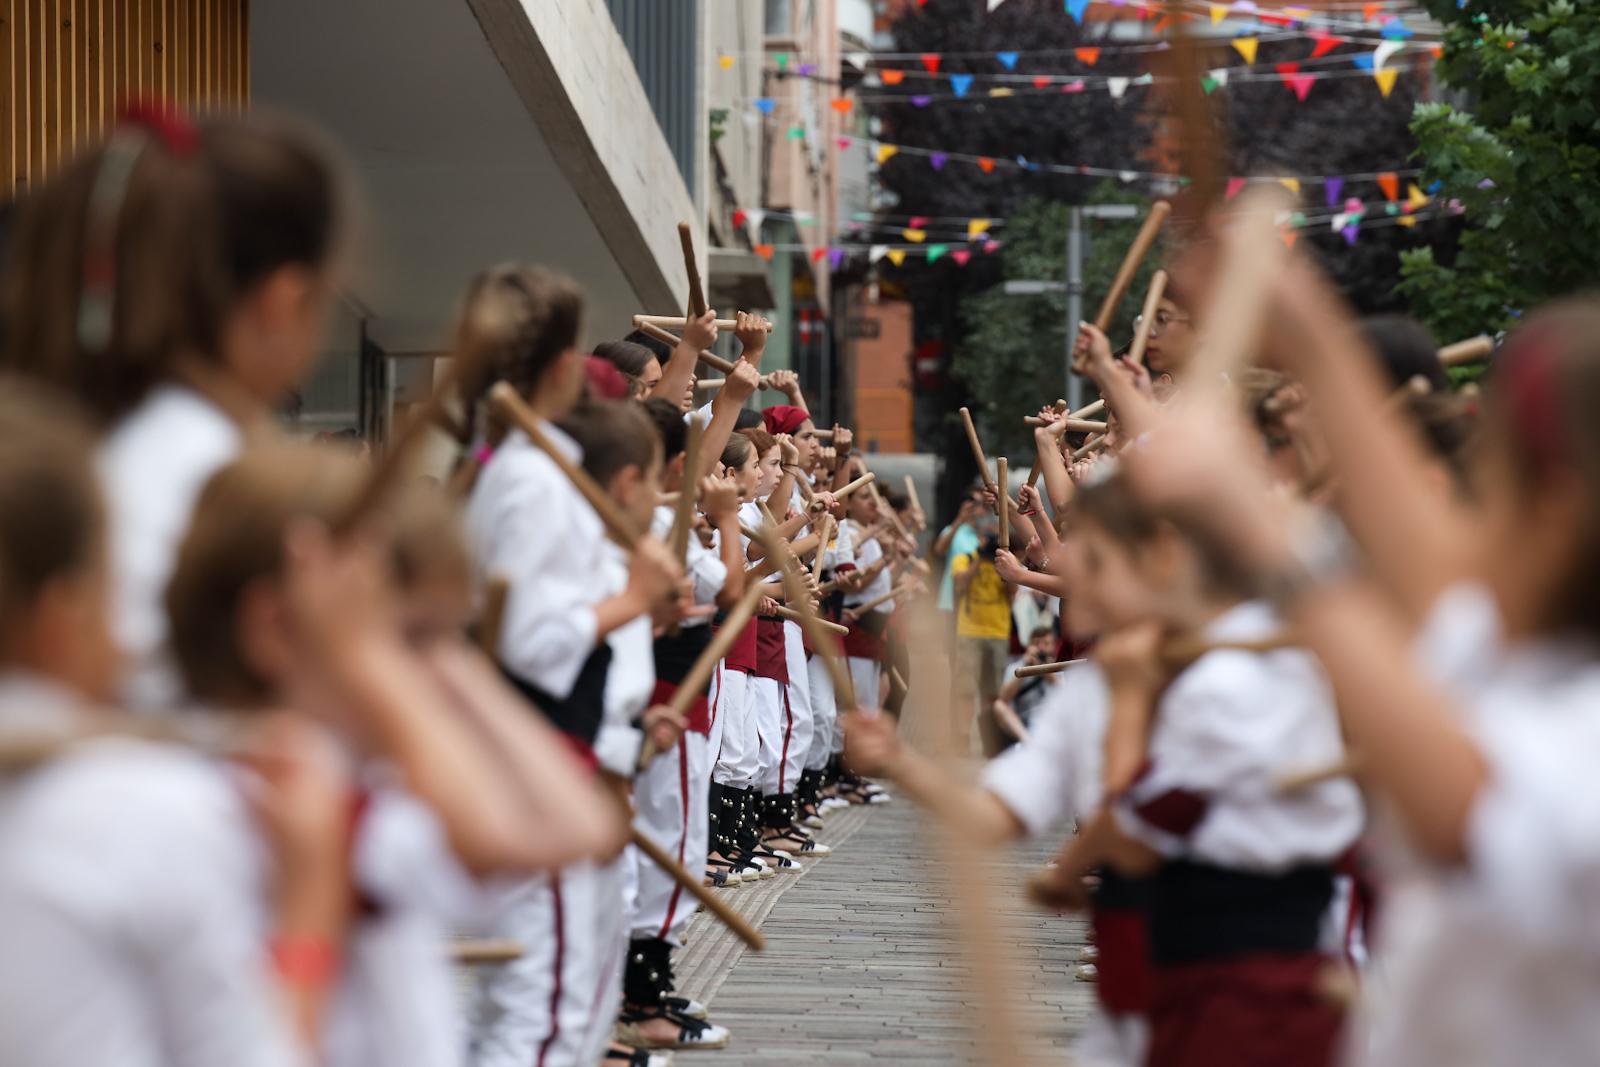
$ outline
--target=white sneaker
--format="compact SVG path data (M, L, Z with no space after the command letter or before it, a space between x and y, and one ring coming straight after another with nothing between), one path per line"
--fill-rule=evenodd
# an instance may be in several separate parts
M1095 963L1098 959L1098 947L1094 944L1086 944L1080 951L1078 955L1079 962L1090 963Z
M818 815L807 816L801 820L801 824L807 827L815 829L819 829L823 828L825 824L823 820L820 816L820 807Z
M1093 983L1098 981L1098 970L1096 964L1090 963L1079 966L1075 972L1076 981Z

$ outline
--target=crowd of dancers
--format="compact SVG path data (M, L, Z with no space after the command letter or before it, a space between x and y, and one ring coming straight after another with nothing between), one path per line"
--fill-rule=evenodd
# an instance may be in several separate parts
M888 801L880 777L974 844L1053 834L1066 843L1028 887L1040 903L1091 914L1099 1008L1075 1049L1076 1063L1113 1065L1586 1064L1600 1047L1600 955L1585 908L1600 883L1589 756L1600 749L1600 677L1595 628L1600 442L1587 402L1600 394L1600 304L1579 299L1532 311L1495 352L1487 389L1454 390L1426 331L1406 319L1355 319L1311 258L1252 247L1235 229L1174 254L1129 353L1086 324L1075 357L1102 395L1090 411L1037 411L1035 478L984 477L932 549L956 654L911 670L904 605L926 592L919 502L873 480L844 426L817 427L794 375L759 370L770 323L708 309L583 350L583 293L557 271L491 266L465 285L447 385L422 419L456 441L446 477L411 472L408 433L373 460L340 443L296 440L274 415L309 379L347 262L353 197L333 151L302 126L262 117L205 120L140 110L27 198L4 237L0 349L0 1051L15 1064L659 1065L670 1049L723 1047L731 1037L672 977L698 892L722 895L826 861L829 813ZM949 739L991 757L975 784L909 745L899 727L909 680L955 694ZM462 989L448 953L451 934L492 936L515 948ZM697 404L696 364L727 331L739 349L710 403ZM781 390L790 403L753 411L757 388Z

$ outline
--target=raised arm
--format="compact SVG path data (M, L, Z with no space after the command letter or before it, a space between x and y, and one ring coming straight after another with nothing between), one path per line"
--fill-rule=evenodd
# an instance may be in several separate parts
M715 342L717 335L715 310L708 310L705 315L687 322L678 344L674 348L663 371L662 377L651 394L652 397L662 397L675 404L679 403L686 393L693 378L701 350L710 348Z

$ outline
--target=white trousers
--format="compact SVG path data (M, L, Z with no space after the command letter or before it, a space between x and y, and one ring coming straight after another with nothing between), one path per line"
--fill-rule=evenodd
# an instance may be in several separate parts
M786 662L790 680L787 691L791 728L783 753L784 764L779 777L778 792L792 793L798 786L801 773L806 767L816 727L812 703L808 664L805 656L802 632L798 624L786 620L784 625Z
M842 731L839 726L837 699L831 676L822 657L814 654L806 664L810 690L810 698L815 728L804 766L806 770L815 771L825 768L833 753L842 749Z
M863 708L880 708L880 689L881 667L878 660L869 658L849 657L847 661L855 691L858 705Z
M634 781L635 827L692 873L704 870L708 843L709 748L707 737L688 731L673 749L657 757ZM628 849L636 870L636 902L629 935L634 938L661 938L677 947L695 909L695 900L652 861L632 848Z
M594 1067L603 1059L620 1005L622 970L626 949L627 913L625 860L620 856L608 864L580 863L525 882L510 892L494 925L494 934L521 942L524 956L486 973L475 1015L471 1060L474 1067Z
M713 735L718 741L712 778L720 784L737 789L753 787L759 768L759 737L753 703L752 675L720 664L714 673L709 697L713 719Z
M788 700L788 687L783 683L773 679L752 676L750 682L752 697L751 703L759 741L758 770L754 784L765 796L781 792L779 780L783 775L785 747L792 738L793 722Z

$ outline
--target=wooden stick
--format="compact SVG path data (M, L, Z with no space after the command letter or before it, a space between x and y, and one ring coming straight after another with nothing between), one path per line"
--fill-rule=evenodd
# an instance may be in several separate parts
M466 938L450 940L447 951L452 962L459 966L479 966L505 964L521 958L526 954L522 942L506 939L486 939Z
M735 368L735 363L702 348L697 354L699 361L726 375L731 375ZM640 326L640 331L664 344L675 347L681 342L680 338L660 328L647 324ZM758 386L763 389L771 388L769 379L764 376L759 379Z
M1363 767L1358 753L1346 753L1345 757L1334 763L1323 767L1287 773L1277 779L1276 786L1279 792L1293 792L1331 780L1357 776Z
M1075 418L1070 416L1051 421L1038 416L1024 416L1024 422L1031 427L1047 426L1060 426L1063 432L1104 433L1107 428L1107 422Z
M1071 667L1086 662L1084 658L1070 660L1049 662L1032 665L1019 666L1014 672L1015 676L1021 678L1045 675L1062 672Z
M484 608L480 616L478 637L480 648L492 663L499 663L498 649L504 615L509 596L510 582L502 576L496 576L489 579L485 586Z
M817 625L827 631L843 636L850 632L848 627L818 618ZM804 622L802 612L785 606L779 606L777 613L782 618L799 623Z
M1164 295L1169 275L1163 270L1157 270L1152 277L1141 313L1141 317L1127 356L1129 362L1138 365L1143 365L1145 353L1158 312L1159 304Z
M689 320L684 317L649 315L633 315L632 320L633 325L637 328L647 324L667 329L674 329L681 330L686 328ZM737 329L737 319L718 319L714 321L718 330L731 331ZM767 333L772 330L772 325L769 321L766 326Z
M1390 394L1385 402L1391 407L1401 407L1414 397L1430 395L1432 391L1432 385L1428 378L1422 375L1414 375Z
M911 582L896 588L892 588L887 592L861 604L849 606L844 610L858 618L862 617L879 606L893 599L906 597L913 586Z
M1104 446L1107 439L1105 434L1092 437L1082 446L1073 452L1071 459L1076 460L1081 459Z
M702 879L689 873L655 842L636 828L631 831L631 843L703 905L713 915L752 950L761 952L766 946L764 936L719 897L704 887Z
M833 538L834 530L837 523L831 514L824 514L818 523L819 545L814 558L812 571L813 579L819 581L822 572L827 548Z
M822 658L833 682L839 711L847 714L858 710L850 675L841 661L829 632L818 625L822 620L817 616L806 595L804 587L790 565L794 559L787 546L775 533L773 526L763 526L758 532L767 553L783 561L780 571L783 577L788 598L801 605L801 625L810 639L814 654Z
M1103 332L1107 330L1118 305L1131 284L1140 264L1159 234L1161 228L1171 212L1171 204L1166 201L1155 201L1139 232L1130 246L1094 321L1095 326Z
M726 378L701 378L696 380L694 386L696 390L704 390L708 391L722 388L726 382Z
M703 430L700 419L691 416L688 420L683 481L678 497L673 523L669 531L667 545L669 552L680 562L687 563L688 541L700 484L700 455Z
M1482 335L1451 344L1438 350L1438 359L1445 366L1463 365L1484 360L1492 355L1495 347L1493 338L1487 335Z
M554 444L539 426L539 420L508 383L500 382L490 390L489 401L496 413L510 425L522 431L538 447L546 453L597 513L613 539L630 551L637 546L639 535L628 518L604 490L583 470L572 462L561 449Z
M994 490L995 482L989 471L988 462L985 456L974 425L969 409L963 405L960 411L967 437L982 477L986 485L990 490Z
M853 480L833 492L834 497L841 500L861 488L875 481L876 477L875 473L870 471Z
M1208 653L1216 651L1236 651L1259 654L1301 647L1304 642L1295 634L1287 632L1262 638L1236 641L1211 641L1196 635L1177 635L1165 641L1160 650L1160 657L1170 669L1182 669Z
M681 716L687 713L696 696L706 688L717 665L727 654L739 637L754 613L759 601L764 594L760 584L751 582L728 612L708 645L703 649L668 703L668 707Z
M689 312L695 319L705 315L708 309L701 282L694 246L692 229L687 222L679 222L678 228L684 259L689 291Z
M917 511L921 512L922 508L914 479L909 473L904 476L904 483L906 488L908 500Z
M999 491L996 495L999 526L999 544L1001 549L1010 552L1010 532L1009 513L1010 507L1008 459L1003 456L997 459Z
M828 429L816 429L813 435L819 440L832 440L834 436L834 430L830 428Z

